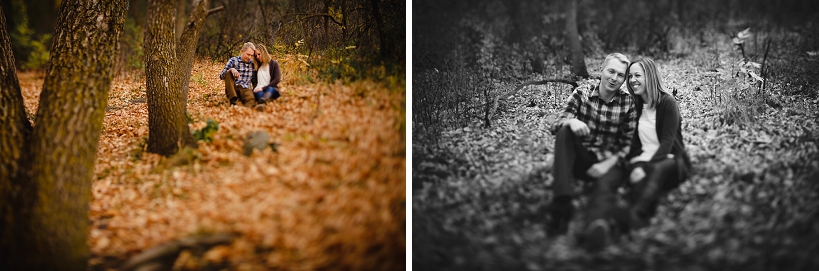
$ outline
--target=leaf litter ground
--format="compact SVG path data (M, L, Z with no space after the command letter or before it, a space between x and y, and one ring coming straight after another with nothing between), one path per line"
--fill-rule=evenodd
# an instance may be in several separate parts
M405 263L405 89L403 84L377 83L366 80L348 83L312 83L306 67L294 57L286 56L279 60L283 68L282 97L266 106L262 112L238 106L230 106L224 97L223 84L217 77L224 63L202 60L193 65L188 101L191 131L204 127L208 118L220 123L211 143L200 142L198 150L188 150L170 158L144 152L148 128L144 76L122 75L113 80L96 162L89 217L91 224L88 244L93 254L90 265L105 268L148 248L179 238L227 232L238 236L230 245L217 246L205 251L183 251L173 267L182 270L224 268L235 270L283 269L288 270L334 269L353 270L381 270L402 268ZM28 114L36 112L43 74L24 72L19 75ZM267 131L276 147L254 152L249 158L243 155L243 139L253 131Z
M601 253L589 254L577 247L575 235L579 231L580 217L573 221L568 234L554 237L546 235L544 207L550 202L554 137L547 130L569 93L567 85L552 85L528 87L501 106L491 128L483 128L480 120L465 127L455 127L443 133L438 145L413 144L413 264L420 269L459 270L710 270L728 269L761 270L784 268L791 270L806 270L819 267L819 260L813 256L819 249L819 151L816 140L819 136L819 99L800 96L777 95L766 97L772 101L764 103L746 125L725 125L724 104L714 100L706 89L708 78L712 73L701 67L693 56L688 58L658 61L658 67L669 91L677 88L683 122L682 126L686 147L694 165L692 177L663 199L651 226L632 233ZM574 203L582 207L586 200L581 198ZM590 68L600 64L587 59Z

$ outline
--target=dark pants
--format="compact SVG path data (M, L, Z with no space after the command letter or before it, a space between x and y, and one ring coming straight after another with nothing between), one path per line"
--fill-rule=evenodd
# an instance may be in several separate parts
M224 82L225 80L225 94L229 101L234 102L237 98L241 97L240 101L241 100L244 106L248 107L252 107L256 105L256 103L253 92L251 89L240 86L235 84L235 80L231 72L227 71L225 74Z
M256 101L258 102L265 95L267 95L268 100L271 101L276 99L280 96L279 91L275 88L271 86L266 86L268 87L264 87L261 91L254 93Z
M658 202L665 193L677 187L681 183L678 179L676 161L673 159L664 159L659 161L649 162L639 162L630 167L629 175L634 168L641 167L646 174L644 178L635 184L628 197L631 207L632 212L636 213L641 219L647 220L654 216Z
M595 179L585 173L593 165L599 161L594 154L590 152L582 145L579 137L575 136L568 126L564 126L558 131L555 143L555 155L553 169L553 175L554 179L553 186L555 197L562 196L573 196L574 192L574 182L576 177L589 181L594 182L592 193L586 212L586 218L590 221L604 216L612 208L616 207L616 190L621 185L625 170L617 166L613 166L609 171L599 178Z

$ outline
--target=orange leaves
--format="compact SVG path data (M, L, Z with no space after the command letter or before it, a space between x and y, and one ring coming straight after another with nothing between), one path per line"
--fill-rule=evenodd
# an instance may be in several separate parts
M109 94L103 132L100 137L89 215L91 222L88 244L95 257L112 256L124 258L158 244L193 235L218 232L229 232L239 235L232 244L213 248L204 253L184 253L184 259L178 259L177 266L205 266L227 261L232 269L315 269L330 266L341 269L393 269L404 265L392 260L403 259L405 251L405 137L397 121L404 121L405 91L386 89L383 84L366 81L347 83L309 83L308 78L316 78L296 56L286 56L280 60L283 73L280 98L267 104L261 112L240 106L230 106L224 96L223 83L217 76L224 63L205 60L195 63L192 74L197 82L189 84L188 109L191 131L204 127L208 118L215 120L220 125L211 142L200 142L199 148L179 157L165 158L144 151L148 136L145 79L122 76L114 79ZM27 111L32 115L36 111L43 74L21 72L19 76ZM248 157L242 155L243 140L253 131L267 131L276 147L256 150Z

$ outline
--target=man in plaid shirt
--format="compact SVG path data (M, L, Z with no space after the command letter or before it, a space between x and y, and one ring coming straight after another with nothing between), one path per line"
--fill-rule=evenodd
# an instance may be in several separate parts
M574 212L571 202L574 191L573 184L576 176L585 180L594 181L594 190L588 205L586 219L601 218L606 211L606 205L614 204L615 192L624 174L624 170L616 164L628 153L631 139L635 130L637 120L632 97L628 92L620 89L626 78L626 72L629 61L627 57L619 53L614 53L607 56L604 61L600 81L582 82L568 99L564 111L552 126L551 132L556 135L553 171L553 189L555 197L548 209L551 219L549 227L551 232L564 233Z
M225 81L225 93L231 104L235 105L237 100L241 97L243 105L247 107L254 107L256 103L252 88L251 81L254 71L254 66L252 58L256 47L252 43L248 42L242 46L241 55L231 58L221 72L219 78Z

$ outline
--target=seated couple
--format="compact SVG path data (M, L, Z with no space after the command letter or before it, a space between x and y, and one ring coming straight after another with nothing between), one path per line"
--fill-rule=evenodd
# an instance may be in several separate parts
M278 84L281 80L281 72L278 61L272 59L265 46L259 44L258 47L252 43L248 42L242 46L240 56L230 58L228 62L220 73L219 78L225 81L225 93L231 105L235 105L240 99L244 106L257 109L262 110L265 103L274 100L280 96Z
M593 183L592 190L584 215L585 219L579 240L581 245L591 252L606 247L620 233L646 226L656 210L656 206L661 197L688 178L691 164L685 149L681 129L681 118L676 100L662 88L657 68L651 58L643 58L631 63L624 54L614 53L607 56L603 63L600 82L584 82L573 92L560 116L552 126L551 132L556 135L553 171L553 185L554 197L547 209L549 220L546 229L551 233L564 234L574 213L573 201L575 177ZM617 206L617 190L623 184L631 187L627 198L628 206ZM622 90L621 86L626 80L628 92Z

